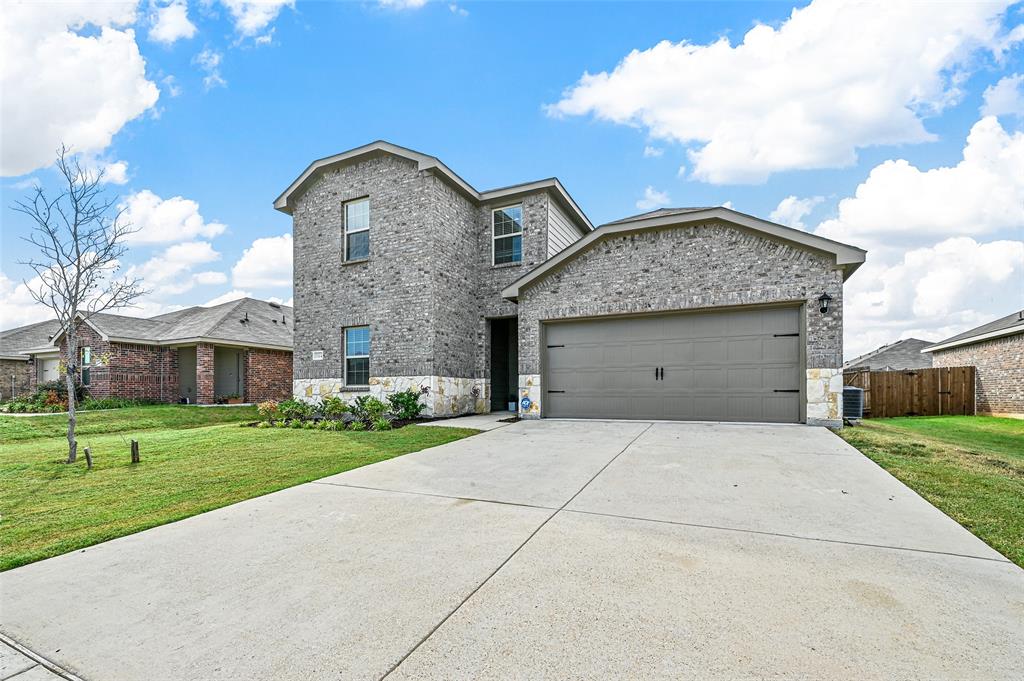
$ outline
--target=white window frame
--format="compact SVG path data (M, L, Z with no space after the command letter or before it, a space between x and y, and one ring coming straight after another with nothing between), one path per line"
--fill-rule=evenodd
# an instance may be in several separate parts
M348 235L363 232L369 232L370 226L370 214L369 197L362 197L364 198L353 199L342 203L342 215L343 229L342 233L343 241L343 262L359 262L369 258L369 250L366 256L358 258L350 259L348 252ZM349 230L348 219L348 206L363 202L367 203L367 227L353 230Z
M522 220L523 206L522 202L493 208L491 211L491 227L492 237L491 241L492 251L492 266L502 266L518 264L522 262L522 248L520 252L520 259L511 261L506 263L495 263L496 251L496 240L501 239L512 238L519 234L522 244L523 229ZM495 235L495 214L500 211L516 207L520 208L520 231L502 235L499 236Z
M80 362L82 366L91 366L91 346L81 346L80 351Z
M349 350L347 336L347 332L351 330L366 329L368 333L368 346L372 341L372 334L369 325L348 326L342 329L343 354L343 376L345 385L351 387L368 387L369 383L369 366L370 348L368 347L366 354L350 355ZM350 383L348 373L348 359L367 358L368 372L367 383L363 384Z

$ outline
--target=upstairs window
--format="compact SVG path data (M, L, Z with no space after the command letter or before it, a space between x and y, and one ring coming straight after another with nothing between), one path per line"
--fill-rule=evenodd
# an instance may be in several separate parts
M494 265L522 262L522 204L492 210L492 219L493 245L492 249Z
M362 327L352 327L344 329L345 384L349 386L367 386L369 382L370 329L367 325Z
M347 262L367 259L369 255L369 199L360 199L343 204L344 240L344 260Z

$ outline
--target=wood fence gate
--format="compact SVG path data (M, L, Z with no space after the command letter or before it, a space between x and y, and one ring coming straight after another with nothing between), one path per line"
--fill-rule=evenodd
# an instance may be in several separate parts
M844 384L864 389L864 414L866 418L879 417L953 415L975 415L975 366L888 371L844 371Z

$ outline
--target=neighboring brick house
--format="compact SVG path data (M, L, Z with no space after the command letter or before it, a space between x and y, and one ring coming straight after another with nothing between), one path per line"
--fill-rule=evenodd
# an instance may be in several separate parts
M931 345L923 350L931 355L934 367L971 366L976 367L976 406L978 413L1001 416L1024 418L1024 309L978 327Z
M850 360L843 365L844 370L864 370L882 371L932 368L932 356L921 352L924 348L934 344L934 342L911 338L884 345L870 352Z
M436 158L381 141L313 162L275 201L275 207L293 217L295 316L294 395L314 401L328 395L387 394L410 386L423 392L427 414L438 416L503 409L513 400L524 417L561 416L800 422L841 425L843 282L866 258L862 250L724 208L663 209L595 228L556 178L480 192Z
M90 396L211 404L233 395L247 402L285 399L292 394L292 308L264 301L245 298L211 307L193 307L149 318L140 318L104 313L96 314L78 324L78 354L73 363ZM28 334L24 328L3 333L15 338L32 336L36 341L1 346L5 355L25 356L31 390L40 382L59 378L57 366L69 362L63 331L51 322L45 343L39 333Z
M31 392L35 383L35 375L37 371L44 372L44 360L40 359L38 368L32 357L20 351L48 344L60 328L56 321L45 321L0 332L0 399L4 400ZM52 377L56 377L57 351L55 347L48 361L45 365Z

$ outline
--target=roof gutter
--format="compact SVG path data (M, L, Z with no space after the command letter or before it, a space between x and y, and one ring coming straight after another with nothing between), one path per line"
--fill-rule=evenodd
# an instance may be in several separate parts
M971 344L983 341L1021 333L1024 333L1024 324L1020 324L1015 326L1002 329L965 338L954 341L944 342L922 349L921 353L929 353Z

